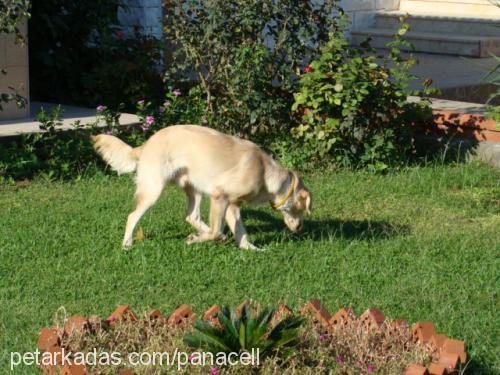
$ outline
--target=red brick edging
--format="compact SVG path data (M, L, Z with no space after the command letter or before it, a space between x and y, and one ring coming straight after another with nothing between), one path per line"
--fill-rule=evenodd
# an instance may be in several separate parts
M424 130L428 133L437 133L438 135L455 136L459 136L479 141L491 141L500 142L500 129L493 119L488 119L482 114L475 114L460 112L456 112L444 110L433 110L433 117L435 128L428 128Z
M466 363L467 356L464 341L451 339L444 335L436 332L433 323L427 322L415 322L411 328L413 339L420 344L436 350L438 354L438 359L426 368L418 364L411 364L407 369L404 375L443 375L455 372L459 366ZM124 320L137 321L138 317L129 306L121 305L104 321L96 315L86 318L79 316L73 316L66 320L63 328L58 327L42 328L39 333L39 337L37 345L41 352L57 353L62 351L61 344L61 338L66 335L84 331L98 324L108 324L112 327L117 321ZM327 330L337 325L356 320L367 329L379 329L385 321L385 315L378 309L373 308L367 310L357 318L351 308L341 308L332 316L319 300L315 299L305 304L300 310L301 315L310 316ZM172 326L181 327L192 323L197 319L190 305L183 304L172 312L168 317L163 316L159 310L152 310L147 314L151 319L160 320ZM63 367L59 364L54 366L41 366L42 371L46 374L55 374L59 372L63 375L89 375L84 365L67 364ZM203 320L218 324L217 314L221 309L215 304L202 315ZM294 312L285 305L280 305L275 315L275 319L280 319L284 316ZM395 320L390 323L395 327L407 326L407 322L403 320ZM134 375L131 369L123 369L116 375ZM236 309L240 312L245 305L252 305L249 301L244 300Z

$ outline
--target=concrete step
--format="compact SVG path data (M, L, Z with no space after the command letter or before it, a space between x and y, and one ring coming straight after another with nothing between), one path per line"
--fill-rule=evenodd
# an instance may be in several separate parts
M488 57L492 53L497 55L500 54L500 37L463 35L459 34L452 34L425 32L410 31L405 34L404 38L412 43L416 51L422 52L457 55L479 57ZM366 37L373 36L372 46L376 48L384 48L387 43L393 40L394 30L389 29L368 28L360 30L353 30L351 33L351 43L355 44L359 44L368 38Z
M399 10L404 12L413 13L430 13L428 12L452 15L458 14L459 15L467 14L472 17L480 16L491 17L500 17L500 8L495 5L493 0L442 0L401 0Z
M428 32L444 34L454 34L480 36L492 36L500 38L500 18L476 17L439 15L427 13L410 13L407 21L410 23L412 32ZM398 11L380 11L376 16L375 27L379 29L389 29L396 30L400 22L399 18L409 13Z

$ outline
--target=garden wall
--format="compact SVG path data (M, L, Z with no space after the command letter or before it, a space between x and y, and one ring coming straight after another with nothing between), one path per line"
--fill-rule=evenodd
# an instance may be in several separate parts
M27 45L20 45L15 43L15 36L12 34L0 34L0 69L8 71L6 75L0 73L0 93L8 94L13 92L8 87L14 87L22 97L29 98L29 85L28 50ZM2 103L3 111L0 111L0 120L15 119L24 118L29 116L29 103L24 109L18 109L14 101L7 104ZM25 22L20 28L21 32L27 36L27 26Z

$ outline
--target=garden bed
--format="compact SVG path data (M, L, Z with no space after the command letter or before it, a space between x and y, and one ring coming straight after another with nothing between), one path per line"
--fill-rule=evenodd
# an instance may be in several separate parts
M102 353L120 352L120 358L130 358L131 353L148 353L148 358L156 353L175 353L178 349L190 354L181 370L188 373L209 371L213 373L228 373L283 372L351 374L363 374L372 373L389 374L404 373L408 375L440 375L456 373L465 365L467 357L463 340L455 340L437 332L431 322L417 322L410 326L405 320L388 320L379 309L368 309L357 318L351 308L342 308L332 315L315 299L300 308L300 314L307 318L292 351L284 357L276 350L247 368L241 365L215 367L206 363L201 366L193 360L197 352L184 343L182 337L193 330L192 324L197 318L190 306L183 304L166 317L158 310L152 310L138 317L128 306L119 306L106 320L94 315L88 318L77 316L66 318L52 327L41 329L38 341L38 349L56 358L57 365L45 365L41 367L44 373L51 374L60 373L70 375L115 373L119 375L157 373L169 373L171 364L154 365L132 368L121 365L117 367L99 364L85 365L75 357L72 364L61 361L65 352ZM220 308L214 305L202 315L202 319L217 329L222 329ZM268 331L277 326L295 313L290 308L282 304L273 315ZM244 301L233 311L234 317L242 314L246 307L254 317L261 310L254 302Z

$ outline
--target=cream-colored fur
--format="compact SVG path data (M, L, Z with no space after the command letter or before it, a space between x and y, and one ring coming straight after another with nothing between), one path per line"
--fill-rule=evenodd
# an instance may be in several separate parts
M223 238L224 218L241 249L257 249L249 240L240 215L240 206L243 202L254 203L270 202L279 205L287 226L294 231L301 229L304 212L309 212L311 207L311 195L297 175L281 166L252 142L224 134L209 128L193 125L176 125L162 129L149 138L143 145L137 148L132 148L114 136L104 134L93 137L94 145L97 151L110 166L119 173L129 173L136 170L136 208L128 217L123 243L124 248L131 246L134 228L141 217L156 201L161 194L166 183L172 182L183 188L188 198L188 205L186 219L198 232L187 238L188 244ZM211 199L209 226L201 220L200 206L203 193Z

